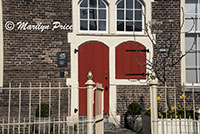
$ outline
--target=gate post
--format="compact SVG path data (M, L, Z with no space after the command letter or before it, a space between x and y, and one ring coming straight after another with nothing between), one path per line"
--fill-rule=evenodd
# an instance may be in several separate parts
M150 95L151 111L151 134L158 134L158 114L157 99L157 89L158 81L155 75L155 74L154 72L151 76L150 85Z
M93 101L94 103L93 98L94 100L93 96L94 98L93 93L93 87L95 84L92 79L93 77L92 73L90 72L88 72L88 80L85 84L87 87L87 134L93 134Z

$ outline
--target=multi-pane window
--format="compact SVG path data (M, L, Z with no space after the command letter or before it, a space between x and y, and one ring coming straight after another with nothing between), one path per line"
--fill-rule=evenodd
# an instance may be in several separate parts
M120 0L117 4L117 31L124 31L128 32L134 31L141 32L142 30L142 10L142 5L140 1L138 0Z
M186 0L185 17L185 27L186 31L185 38L186 39L185 44L185 49L187 53L186 58L186 83L200 83L200 0Z
M106 31L107 21L107 7L104 1L102 0L82 0L80 4L80 30L83 31Z

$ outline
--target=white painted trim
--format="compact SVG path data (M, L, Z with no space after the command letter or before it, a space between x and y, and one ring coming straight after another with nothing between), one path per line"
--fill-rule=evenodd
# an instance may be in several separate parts
M181 83L183 86L185 82L186 84L186 71L185 69L186 65L185 67L186 61L185 63L186 58L184 56L183 59L181 61ZM184 23L182 29L181 28L180 46L181 44L180 48L181 46L181 52L184 53L185 53L185 24L186 23ZM181 0L181 8L183 7L184 11L184 15L185 13L185 0ZM180 17L181 16L180 20L181 18L181 25L184 21L185 22L184 19L186 18L183 18L183 13L181 9L181 13Z
M71 85L71 78L66 78L66 85L69 86Z
M78 80L78 72L77 72L78 70L78 54L74 54L74 50L75 48L71 46L71 83L70 83L72 88L71 93L71 116L78 116L79 112L75 113L74 112L75 109L79 109L79 104L78 106L79 98L79 91L77 87L79 87ZM75 71L76 69L77 71Z
M114 95L111 97L109 96L109 110L110 114L115 115L117 115L117 109L116 111L117 107L117 105L116 101L117 103L117 98L116 93L117 95L116 85L112 85L114 86L110 85L109 92L109 94L110 94Z
M2 0L0 0L0 87L3 87L3 67L4 61L3 63L4 59L4 51L2 50L4 50L3 35L3 10L2 12L3 9L2 4Z
M115 113L116 113L116 106L117 102L116 97L117 93L116 92L116 85L145 85L145 80L144 80L140 82L136 80L137 81L131 81L126 79L120 80L121 79L116 79L115 74L115 50L116 46L117 46L123 42L130 41L135 41L134 39L138 42L142 44L153 53L153 47L148 37L143 36L132 38L131 40L130 36L108 36L104 35L94 36L77 36L76 34L70 33L68 37L69 37L69 41L71 44L71 78L72 92L71 97L72 95L71 103L72 101L72 111L71 111L73 114L74 108L78 108L78 89L72 88L74 87L78 87L78 53L74 54L74 49L78 49L80 45L86 42L91 41L97 41L101 42L105 44L109 47L109 61L110 83L111 87L110 88L110 96L109 98L113 100L110 100L110 112ZM150 57L150 60L152 60L152 55L151 55L147 53L147 57Z
M77 116L77 114L74 114L74 108L78 108L78 96L79 98L78 89L73 88L79 86L78 81L78 53L74 54L74 49L78 49L80 45L81 45L86 42L91 41L96 41L101 42L109 47L109 70L110 74L109 75L110 81L109 108L110 114L117 117L116 107L117 105L117 90L116 85L146 85L145 81L143 80L140 81L136 80L120 79L116 79L115 74L115 47L124 42L131 41L136 41L140 43L146 47L146 49L149 49L151 53L147 53L147 57L148 57L150 61L152 61L153 53L153 47L151 41L146 34L142 34L138 35L134 34L125 35L121 34L116 34L116 22L115 18L116 14L116 4L117 0L107 0L109 6L108 9L108 34L102 33L98 33L98 32L93 34L87 33L79 33L79 18L78 16L79 12L77 9L79 0L73 0L72 9L73 15L73 32L68 34L68 40L71 45L71 78L70 83L72 87L71 98L71 110L72 116ZM151 4L152 1L148 0L143 0L145 4L145 9L146 13L146 17L145 22L151 21L151 13L152 9Z

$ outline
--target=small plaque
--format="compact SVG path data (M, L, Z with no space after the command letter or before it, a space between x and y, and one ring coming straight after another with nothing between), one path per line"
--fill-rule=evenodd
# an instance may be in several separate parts
M67 54L66 52L58 52L57 55L57 63L58 67L67 67L68 63L68 59Z

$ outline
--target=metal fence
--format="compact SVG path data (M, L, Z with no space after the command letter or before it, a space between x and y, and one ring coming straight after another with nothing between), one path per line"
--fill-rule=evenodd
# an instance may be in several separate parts
M87 87L78 87L76 88L88 90L91 89L93 95L91 96L95 103L96 113L93 118L93 112L89 114L92 116L92 120L89 120L85 117L74 117L70 116L70 109L71 105L70 101L71 97L71 87L64 87L59 83L57 87L52 87L50 82L48 86L42 86L42 84L39 84L39 87L32 86L31 82L29 87L23 87L20 83L18 87L13 87L10 83L8 88L0 88L2 92L1 96L2 101L0 101L0 134L61 134L88 134L88 125L91 124L92 126L92 133L94 128L96 134L103 134L103 96L103 89L98 86L94 88L93 85L87 85ZM93 101L89 103L93 106ZM89 81L93 81L90 78ZM95 95L93 94L95 90Z
M197 92L200 88L200 86L186 86L184 85L180 87L176 87L174 82L174 86L167 86L167 83L163 86L158 86L158 83L156 79L153 79L150 84L151 107L151 133L154 134L200 134L200 111L199 107L200 102L197 97Z
M164 134L175 134L179 133L184 134L184 133L191 134L198 134L200 133L199 128L200 130L200 125L199 127L200 122L199 118L200 112L198 106L197 99L195 99L195 91L199 89L200 87L196 86L184 86L177 88L174 83L174 87L169 87L166 83L164 87L158 87L158 91L160 89L164 89L165 97L165 109L164 111L165 115L161 114L159 110L159 114L158 115L160 119L158 121L158 125L159 131L157 132ZM170 90L172 95L173 92L172 101L172 102L170 106L167 102L167 95L170 96ZM158 105L158 111L159 109L159 103Z
M40 131L46 131L50 133L50 131L56 131L60 132L62 127L63 132L65 129L65 125L68 121L68 117L70 114L70 93L71 87L61 87L60 82L57 87L52 87L50 82L49 85L44 87L40 82L39 87L33 87L31 83L29 87L22 87L22 84L19 84L19 87L13 87L10 83L8 88L1 88L2 92L3 100L0 104L1 113L0 116L0 132L4 134L5 133L40 133ZM49 129L44 129L46 126ZM40 127L44 125L45 127ZM54 130L50 130L54 128Z

